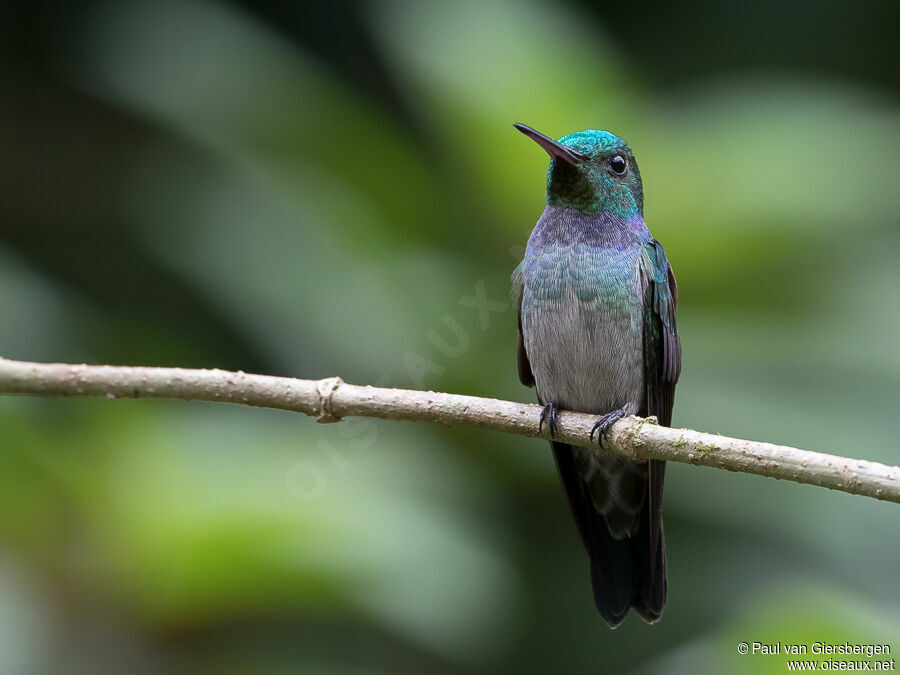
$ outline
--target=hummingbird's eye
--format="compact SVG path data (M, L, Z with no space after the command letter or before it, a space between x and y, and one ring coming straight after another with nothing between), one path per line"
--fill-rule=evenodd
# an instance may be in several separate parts
M618 175L622 175L626 172L628 167L627 160L621 155L616 154L609 159L609 166L612 172Z

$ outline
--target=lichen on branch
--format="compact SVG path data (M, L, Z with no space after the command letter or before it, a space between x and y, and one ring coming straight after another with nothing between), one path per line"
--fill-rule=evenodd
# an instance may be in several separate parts
M0 358L0 393L47 396L104 396L108 398L156 398L225 402L299 412L323 422L338 422L342 417L360 416L396 420L420 421L480 428L526 436L550 439L548 428L539 429L540 405L437 392L383 388L348 384L336 377L319 380L307 380L215 370L22 362ZM772 477L900 503L900 467L766 443L660 426L651 418L626 417L612 425L605 445L637 461L660 459ZM555 439L570 444L589 447L597 444L589 439L596 416L562 410L557 419Z

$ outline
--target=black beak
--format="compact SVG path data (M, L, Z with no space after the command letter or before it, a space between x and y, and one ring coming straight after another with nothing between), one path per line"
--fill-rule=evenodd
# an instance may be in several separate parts
M571 164L577 164L587 160L586 156L567 147L526 125L518 123L513 123L515 128L533 140L543 148L554 159L561 159Z

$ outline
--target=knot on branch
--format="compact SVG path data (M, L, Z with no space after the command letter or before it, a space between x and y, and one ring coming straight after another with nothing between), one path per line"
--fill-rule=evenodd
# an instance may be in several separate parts
M498 400L441 393L346 385L337 377L312 381L211 370L54 364L13 361L0 357L0 394L28 394L46 396L108 396L147 397L228 402L300 412L316 417L319 422L338 422L343 414L397 420L421 420L489 429L531 436L535 431L529 420L539 407ZM616 421L606 434L607 447L639 463L651 459L675 461L780 478L900 503L900 467L824 454L788 447L658 426L655 419L630 416ZM564 412L557 421L560 441L583 447L597 448L589 433L597 417L586 413ZM340 386L340 399L334 396Z
M340 417L335 415L333 409L333 394L343 381L340 377L333 377L320 380L316 383L316 388L319 395L319 411L316 420L319 423L335 423L341 421Z

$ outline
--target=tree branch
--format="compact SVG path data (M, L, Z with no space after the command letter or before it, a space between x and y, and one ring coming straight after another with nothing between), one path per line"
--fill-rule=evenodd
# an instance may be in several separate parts
M223 371L168 368L99 366L21 362L0 358L0 393L51 396L105 396L109 398L158 398L226 402L298 412L315 417L320 422L338 422L342 417L361 416L397 420L426 421L455 426L467 426L549 439L549 430L538 431L541 406L453 394L352 385L335 378L315 381ZM655 420L630 417L613 424L606 445L634 460L662 459L789 480L900 503L900 468L772 444L730 438L684 429L672 429L657 425ZM597 416L571 412L560 412L555 440L590 448L589 434Z

